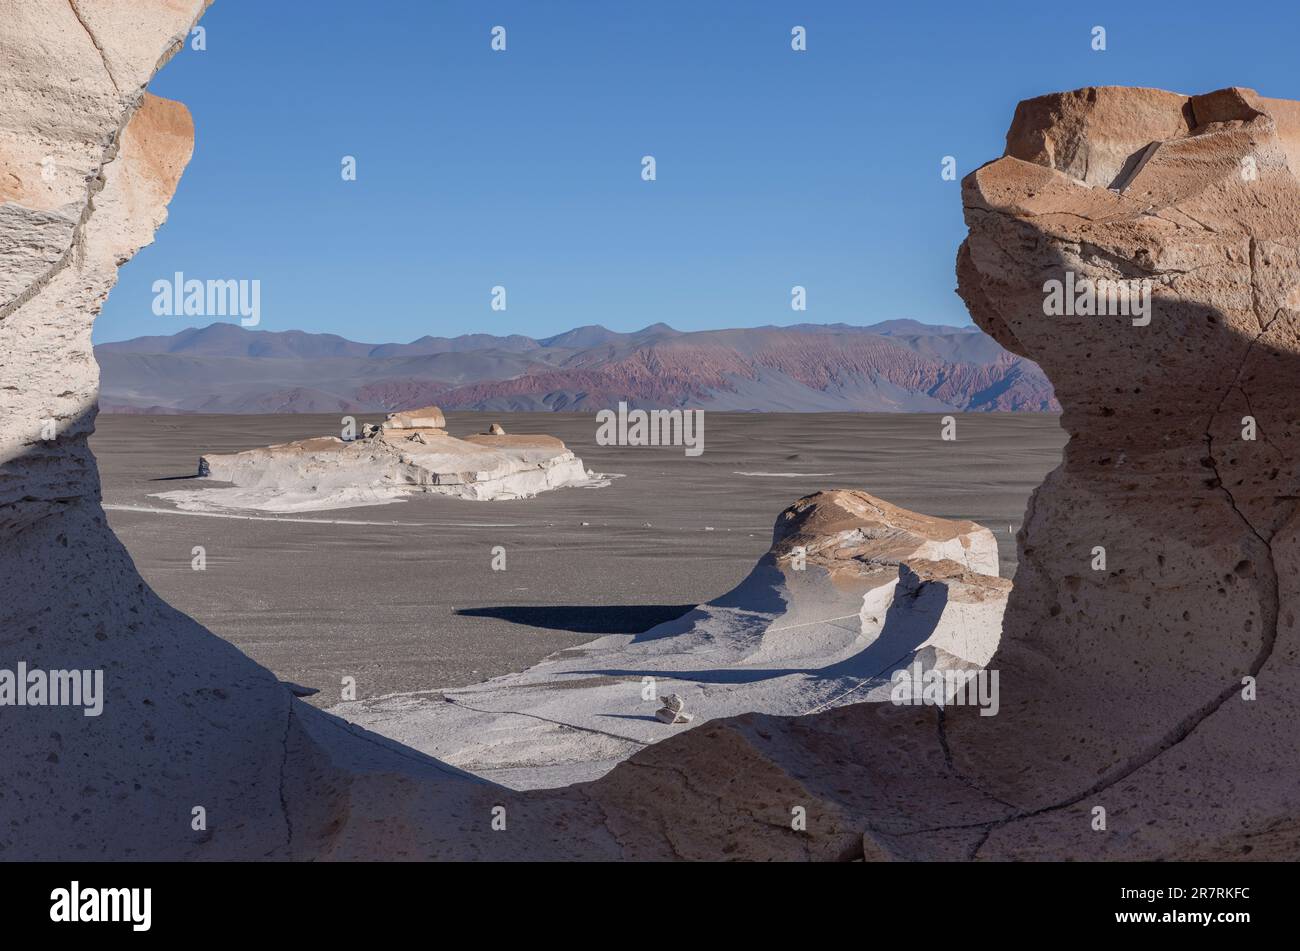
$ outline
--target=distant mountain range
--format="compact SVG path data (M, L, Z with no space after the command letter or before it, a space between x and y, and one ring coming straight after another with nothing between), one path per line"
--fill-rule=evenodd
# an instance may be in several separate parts
M452 338L427 336L406 344L362 344L332 334L256 331L230 323L100 345L94 349L102 370L100 410L112 413L288 413L381 412L435 403L446 409L510 411L597 411L623 401L640 408L684 406L733 411L817 412L1059 411L1050 383L1037 365L1007 352L978 329L893 320L864 327L836 324L681 332L661 323L628 334L588 325L543 340L521 335L470 334Z

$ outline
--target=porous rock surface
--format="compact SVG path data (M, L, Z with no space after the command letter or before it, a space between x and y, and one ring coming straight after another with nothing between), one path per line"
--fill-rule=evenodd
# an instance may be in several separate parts
M1002 671L1001 714L861 702L802 717L750 714L705 722L640 751L596 782L532 793L511 792L304 705L270 673L156 598L104 522L94 461L86 446L97 395L89 328L122 263L153 234L191 145L183 108L145 98L144 87L203 11L204 0L5 0L0 30L0 452L0 665L105 670L103 716L60 707L5 709L0 724L7 769L0 790L0 858L532 858L749 859L1294 857L1297 851L1296 571L1294 410L1300 192L1295 178L1298 107L1236 89L1192 97L1149 90L1093 89L1035 99L1018 110L1003 158L970 175L963 186L970 235L959 256L959 287L979 324L1016 352L1039 361L1055 382L1072 438L1063 463L1035 494L1020 539L1020 567L992 667ZM1085 275L1147 277L1155 283L1153 322L1141 329L1109 318L1044 318L1041 285L1068 268ZM1257 699L1241 699L1241 678L1257 678ZM1245 415L1257 419L1259 439L1241 438ZM806 832L791 828L792 808L806 810ZM1095 547L1106 548L1106 570L1091 569ZM1095 808L1106 809L1106 831L1095 831Z

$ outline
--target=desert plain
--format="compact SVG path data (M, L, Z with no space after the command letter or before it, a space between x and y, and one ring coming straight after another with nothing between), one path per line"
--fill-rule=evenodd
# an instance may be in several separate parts
M553 653L610 633L639 633L722 594L744 578L771 543L774 519L794 500L825 488L859 488L903 507L942 518L969 519L994 531L1003 578L1015 573L1015 539L1030 493L1059 462L1066 437L1054 414L969 414L956 416L956 440L943 441L940 415L706 413L705 453L689 458L680 447L598 446L594 414L449 413L452 433L480 432L496 421L510 433L556 435L609 484L600 487L564 488L527 499L485 502L425 495L390 504L284 515L250 512L227 516L180 511L155 495L212 482L191 480L203 452L232 452L341 430L340 415L99 416L91 445L99 464L109 522L148 583L171 604L194 617L287 681L320 691L307 701L327 708L340 702L343 678L355 678L357 700L469 684L527 668ZM195 570L195 547L203 548L203 570Z

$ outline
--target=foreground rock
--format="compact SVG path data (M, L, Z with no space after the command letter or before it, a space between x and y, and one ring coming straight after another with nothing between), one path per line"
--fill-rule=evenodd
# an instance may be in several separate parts
M528 670L467 688L434 690L337 705L331 712L466 770L520 790L596 779L633 754L693 724L752 711L796 716L860 701L889 701L896 671L971 670L984 666L996 649L1010 581L997 577L998 549L991 531L974 523L933 518L895 507L862 491L837 490L808 496L786 509L777 520L772 547L740 585L716 600L640 635L612 635L561 653Z
M542 435L477 434L459 438L447 434L444 415L437 406L390 414L382 426L366 426L360 438L349 441L336 437L319 437L231 454L202 456L198 476L234 484L232 489L182 490L157 495L190 510L250 509L281 512L327 509L383 503L416 493L441 494L476 500L523 499L554 488L598 485L598 479L558 438Z
M1010 805L977 852L980 857L1295 857L1300 811L1293 792L1300 780L1300 696L1290 689L1298 653L1296 570L1300 557L1295 521L1300 493L1294 398L1300 375L1300 105L1233 88L1196 96L1141 89L1099 88L1047 96L1020 104L1008 136L1007 155L968 176L962 188L970 234L957 259L960 290L976 321L1000 342L1041 365L1054 383L1071 437L1062 466L1035 492L1021 538L1020 562L996 664L1012 708L991 723L953 717L947 737L955 770L992 800ZM1127 314L1045 317L1044 285L1071 274L1076 282L1150 282L1149 324ZM1091 830L1090 817L1097 806L1107 810L1109 835Z

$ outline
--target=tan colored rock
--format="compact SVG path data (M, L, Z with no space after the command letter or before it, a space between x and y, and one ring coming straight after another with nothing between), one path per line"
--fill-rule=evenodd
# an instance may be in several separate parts
M802 549L807 560L834 570L859 569L882 565L893 567L905 562L952 560L975 572L997 576L999 565L997 543L991 531L972 522L935 518L906 510L859 490L832 490L816 493L798 501L779 516L774 530L773 551L778 558L789 558L796 549Z
M659 721L668 724L687 724L693 719L692 715L684 712L684 702L681 697L675 694L670 694L662 697L662 707L656 711L655 716Z
M386 430L427 429L443 429L446 425L445 417L441 409L435 405L422 408L388 414L382 428Z
M989 718L972 709L857 704L802 718L742 716L681 733L640 754L588 789L604 808L628 807L639 781L658 779L657 808L640 828L649 849L656 838L649 824L692 809L690 833L672 837L674 847L698 856L724 847L709 827L742 809L775 822L783 782L809 777L814 850L845 848L866 859L1294 859L1299 828L1294 791L1300 780L1300 698L1291 689L1300 653L1296 624L1300 549L1295 393L1300 389L1300 152L1296 148L1299 106L1235 88L1197 97L1146 90L1096 89L1045 97L1022 105L1008 136L1008 155L966 177L963 194L970 234L957 258L960 291L980 326L1014 351L1039 363L1053 381L1071 437L1062 464L1034 494L1019 541L1019 565L992 669L1000 672L1001 711ZM1135 327L1131 315L1047 316L1044 285L1068 273L1092 280L1151 280L1151 321ZM742 848L746 856L797 853L755 832ZM723 793L725 777L744 770L745 791ZM1243 438L1245 417L1255 418L1257 439ZM856 846L844 845L843 832L864 831ZM1098 808L1106 810L1106 831L1094 828Z
M493 423L490 425L487 435L502 436L506 435L504 428L498 423Z
M1300 354L1300 128L1298 106L1236 88L1192 97L1150 90L1088 89L1022 104L1008 138L1008 156L973 173L963 184L970 235L959 254L959 288L979 325L1043 367L1054 383L1071 439L1062 465L1035 494L1021 539L1020 565L997 658L1004 690L1016 697L1014 713L991 727L958 720L948 728L953 761L978 787L1035 815L992 828L980 855L1013 857L1056 852L1077 857L1237 857L1266 829L1297 821L1289 790L1300 777L1300 742L1285 724L1300 715L1300 700L1264 685L1288 681L1298 647L1288 578L1300 556L1294 526L1300 484L1291 434ZM1150 281L1150 324L1138 327L1126 316L1045 316L1044 283L1068 272L1077 279ZM1113 836L1093 835L1082 822L1093 803L1107 807ZM995 744L1013 744L1034 770L989 754ZM1242 677L1260 678L1259 700L1242 700ZM1255 416L1261 436L1253 442L1242 438L1244 416ZM1092 570L1096 548L1105 548L1106 569ZM1198 777L1194 794L1183 780L1190 769Z
M969 235L958 255L959 290L978 324L1011 350L1042 365L1055 387L1071 439L1061 465L1034 494L1018 541L1019 564L997 652L987 666L1000 674L1001 710L986 718L973 709L853 705L802 718L738 717L672 737L594 785L601 801L625 802L634 781L663 763L693 763L690 783L714 788L743 764L754 782L715 810L697 801L695 850L728 810L774 799L782 777L816 777L821 846L832 849L844 827L864 829L859 855L869 859L1295 859L1299 827L1294 790L1300 783L1300 698L1291 689L1300 653L1296 616L1300 613L1300 473L1295 394L1300 388L1300 105L1233 88L1195 97L1152 90L1086 89L1022 103L1008 135L1007 155L975 171L962 184ZM1135 325L1131 314L1049 316L1043 307L1050 285L1068 274L1078 279L1151 281L1150 323ZM686 804L686 782L658 793ZM1258 438L1244 438L1246 417L1254 417ZM1105 832L1094 827L1098 808L1105 810Z

